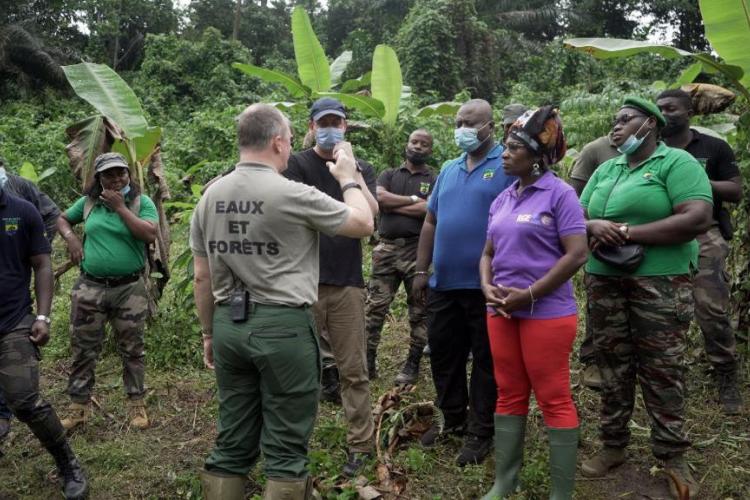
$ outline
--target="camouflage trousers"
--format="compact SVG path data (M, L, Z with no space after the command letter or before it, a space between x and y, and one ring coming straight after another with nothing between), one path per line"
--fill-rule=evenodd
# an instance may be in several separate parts
M729 250L728 244L721 235L717 226L697 238L700 245L699 269L694 281L695 316L704 337L706 356L718 373L730 373L735 371L737 362L735 357L736 345L734 333L730 324L730 296L729 277L725 269L725 263Z
M144 329L148 311L148 301L144 281L142 277L135 282L113 287L91 281L81 276L74 285L71 294L71 313L70 324L72 356L72 364L68 387L68 394L75 403L88 403L95 381L95 369L102 350L105 332L105 324L109 321L115 333L117 345L123 364L123 382L126 393L132 399L142 398L145 392L144 385Z
M5 396L9 407L20 421L25 423L46 448L54 447L65 440L64 430L52 406L42 398L39 392L39 364L40 354L38 348L30 341L30 329L35 316L29 315L11 331L0 335L0 390Z
M387 240L381 240L372 253L372 274L368 289L368 296L366 302L366 329L368 350L376 350L380 341L382 328L387 314L400 285L403 283L407 296L408 313L411 330L410 345L417 349L422 349L427 342L426 310L424 305L414 299L411 290L412 283L415 276L417 242L408 243L402 247Z
M657 458L666 459L683 453L690 445L683 431L685 408L685 364L686 336L693 314L693 294L691 278L687 275L669 276L640 276L612 277L587 274L584 280L588 296L588 312L597 364L601 370L603 383L600 429L602 442L607 446L622 448L628 444L630 436L628 425L634 408L636 379L640 386L646 410L650 418L652 449Z

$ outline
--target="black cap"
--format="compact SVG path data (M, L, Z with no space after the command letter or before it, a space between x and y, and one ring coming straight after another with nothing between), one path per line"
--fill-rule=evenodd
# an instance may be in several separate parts
M315 101L311 107L310 112L310 117L313 121L317 121L324 116L330 114L346 118L345 109L341 102L333 98L328 97L324 97Z

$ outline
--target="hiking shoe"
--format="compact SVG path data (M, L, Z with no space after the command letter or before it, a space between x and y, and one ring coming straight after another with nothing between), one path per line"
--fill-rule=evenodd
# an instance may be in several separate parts
M589 477L603 477L612 469L624 463L628 457L624 448L605 447L600 452L593 457L584 461L581 465L581 471L584 476Z
M90 403L78 403L72 402L68 409L68 416L60 421L65 431L69 431L79 426L85 425L91 413Z
M727 415L737 415L742 413L743 407L743 402L737 378L737 370L735 369L728 373L721 373L716 375L718 387L719 400L722 406L723 413Z
M342 474L346 477L351 478L356 476L371 457L371 454L366 452L350 452L347 456L347 460L342 469Z
M142 430L146 429L151 425L147 415L145 403L143 399L138 399L136 400L129 400L128 405L128 413L130 421L130 426Z
M592 389L599 390L603 387L603 382L600 368L595 364L591 364L586 366L581 376L581 381L582 385Z
M421 445L426 448L429 448L433 446L442 438L452 435L462 436L465 431L465 424L460 424L456 426L449 426L443 427L442 431L436 423L432 423L434 424L421 436L420 441Z
M479 464L483 462L492 449L493 441L492 437L481 437L470 434L465 438L464 443L456 459L456 464L461 467L472 464Z
M675 500L679 500L686 498L684 493L688 493L687 498L691 499L695 498L700 489L700 485L693 477L689 466L682 455L666 460L664 464L664 472L667 476L671 495Z
M10 431L10 423L9 419L5 418L0 418L0 440L4 439L9 433Z

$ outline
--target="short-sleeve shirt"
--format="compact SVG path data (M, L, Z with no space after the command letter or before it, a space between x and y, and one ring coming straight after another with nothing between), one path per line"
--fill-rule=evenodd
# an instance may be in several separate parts
M704 167L709 180L716 181L725 181L741 175L733 151L728 143L720 139L704 134L692 129L693 136L691 141L684 149L696 158L700 164ZM730 238L733 231L731 224L731 218L728 212L723 206L723 199L718 193L713 192L713 219L719 226L725 238Z
M145 242L135 238L119 214L110 209L101 202L97 201L84 221L84 212L87 196L78 199L65 213L66 219L73 225L84 222L84 239L83 246L84 257L81 266L83 271L96 277L114 277L130 275L141 271L145 264ZM148 196L141 194L138 218L155 223L159 222L155 204Z
M387 170L380 174L377 180L377 185L396 195L409 196L415 195L425 200L432 192L436 177L430 168L426 166L419 171L411 172L405 165L396 168ZM380 237L388 239L419 237L425 218L418 218L390 212L380 212L378 230Z
M705 171L692 155L681 149L671 148L660 142L652 155L637 167L629 168L626 155L605 162L597 169L581 195L581 203L588 211L589 219L603 219L635 225L647 224L673 215L673 206L691 200L700 200L712 203L711 187ZM692 268L697 268L698 245L694 239L688 242L671 245L648 245L644 247L644 259L633 275L642 276L677 275L688 274ZM609 266L590 255L585 270L592 274L617 276L627 274Z
M497 145L487 153L487 157L469 173L467 166L467 153L463 154L459 157L444 164L438 177L432 194L428 200L428 210L435 216L436 222L432 260L433 273L429 281L430 287L437 290L470 289L480 289L479 262L485 242L489 207L500 192L507 188L516 178L505 175L502 165L503 146Z
M286 179L270 166L257 163L238 163L234 171L212 184L204 194L196 207L191 224L190 243L193 254L207 258L211 276L213 294L216 304L227 301L234 290L243 287L248 290L253 301L264 304L293 306L310 305L317 300L319 244L319 231L332 236L348 217L349 209L345 204L332 198L313 187Z
M30 288L32 272L31 257L51 253L50 245L45 236L45 228L39 212L31 203L9 193L0 187L0 298L0 335L9 332L27 315L33 312Z
M494 254L492 261L493 284L526 289L546 274L565 253L561 238L574 234L586 235L586 227L583 211L574 189L548 171L534 183L528 186L518 195L516 182L497 197L490 207L487 237L493 242ZM553 291L534 302L532 317L530 306L514 311L512 317L547 319L563 317L575 314L577 310L571 281L569 280Z
M620 155L610 136L606 135L598 138L583 147L571 170L570 177L580 181L587 182L593 174L597 167L606 161L616 157Z
M5 187L13 194L33 204L40 214L46 229L47 237L50 242L53 240L56 233L56 223L61 211L54 202L32 182L17 175L8 174L8 180Z
M362 252L360 239L325 234L321 234L320 241L320 272L319 276L320 284L339 286L351 286L363 288L365 285L362 273ZM314 147L294 154L289 158L288 167L282 174L289 179L306 184L314 187L336 200L343 202L343 195L339 183L330 172L326 164L327 160L321 157L315 152ZM374 197L376 196L376 178L372 165L360 159L356 159L368 188Z

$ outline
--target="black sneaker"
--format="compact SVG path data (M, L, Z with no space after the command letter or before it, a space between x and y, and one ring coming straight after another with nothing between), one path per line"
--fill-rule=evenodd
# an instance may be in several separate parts
M347 456L347 460L342 469L342 473L345 477L352 478L356 476L371 457L371 453L361 452L350 452Z
M462 436L465 431L465 424L461 424L454 426L449 426L443 427L442 432L437 424L433 423L433 425L421 436L420 441L421 445L426 448L429 448L435 445L439 439L452 435Z
M485 438L473 435L467 435L467 436L456 460L456 464L461 467L471 464L479 464L483 462L492 448L493 441L492 437L485 437Z

